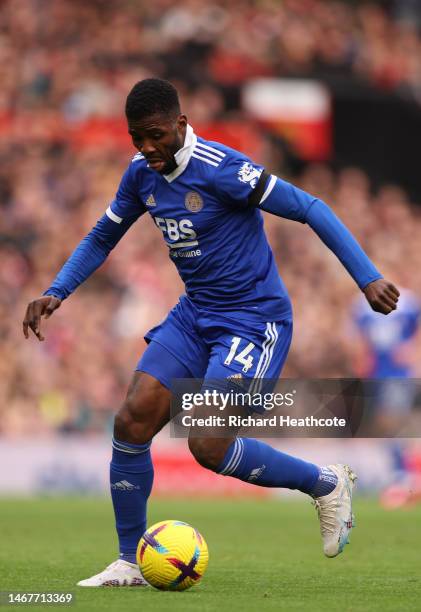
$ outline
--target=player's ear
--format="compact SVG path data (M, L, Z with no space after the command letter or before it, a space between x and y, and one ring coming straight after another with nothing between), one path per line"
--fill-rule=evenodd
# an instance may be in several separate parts
M187 116L183 114L181 114L177 117L176 126L177 124L177 129L184 129L186 128L188 123Z

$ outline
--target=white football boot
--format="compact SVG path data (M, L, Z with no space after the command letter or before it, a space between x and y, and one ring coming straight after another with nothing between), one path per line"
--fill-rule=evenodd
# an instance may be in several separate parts
M137 564L134 564L121 559L119 559L112 563L102 572L87 579L78 582L76 586L89 587L120 587L127 586L131 587L148 586L148 584L143 577Z
M338 476L338 482L335 488L330 494L323 496L314 499L313 503L315 506L319 517L324 553L327 557L334 557L343 551L345 545L349 543L349 534L354 525L354 516L352 512L352 492L357 477L350 467L340 464L326 466Z

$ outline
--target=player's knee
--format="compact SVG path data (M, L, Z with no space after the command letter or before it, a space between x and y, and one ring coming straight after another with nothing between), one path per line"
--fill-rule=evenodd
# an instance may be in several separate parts
M200 438L196 438L190 437L188 441L190 450L197 462L204 467L213 471L216 471L223 460L226 452L226 444L224 439Z
M147 444L169 420L170 392L155 378L142 372L136 372L133 377L125 400L115 418L114 431L114 436L118 441L136 444Z
M135 399L128 396L121 408L115 416L114 427L114 436L118 441L127 442L135 444L145 444L151 440L156 433L156 427L153 418L148 417L149 411L144 404L144 400Z

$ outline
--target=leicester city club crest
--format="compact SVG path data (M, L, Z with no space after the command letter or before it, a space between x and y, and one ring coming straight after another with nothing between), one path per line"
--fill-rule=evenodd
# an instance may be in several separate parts
M239 181L245 183L249 183L252 188L254 189L260 176L262 173L262 169L258 169L248 162L244 162L238 172L238 177Z
M199 193L192 191L186 194L185 201L185 205L188 210L194 213L199 212L203 207L203 200Z

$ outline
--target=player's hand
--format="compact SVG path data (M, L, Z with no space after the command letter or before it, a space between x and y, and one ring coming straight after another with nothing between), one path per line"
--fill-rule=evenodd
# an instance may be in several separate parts
M364 294L372 309L377 312L384 314L388 314L397 308L397 304L400 294L397 288L390 282L384 279L379 279L368 284L363 290Z
M23 322L23 331L25 338L29 338L29 333L28 328L30 328L40 341L44 341L44 337L41 333L41 317L49 318L57 308L59 308L61 304L61 300L53 296L43 296L33 301L28 304Z

